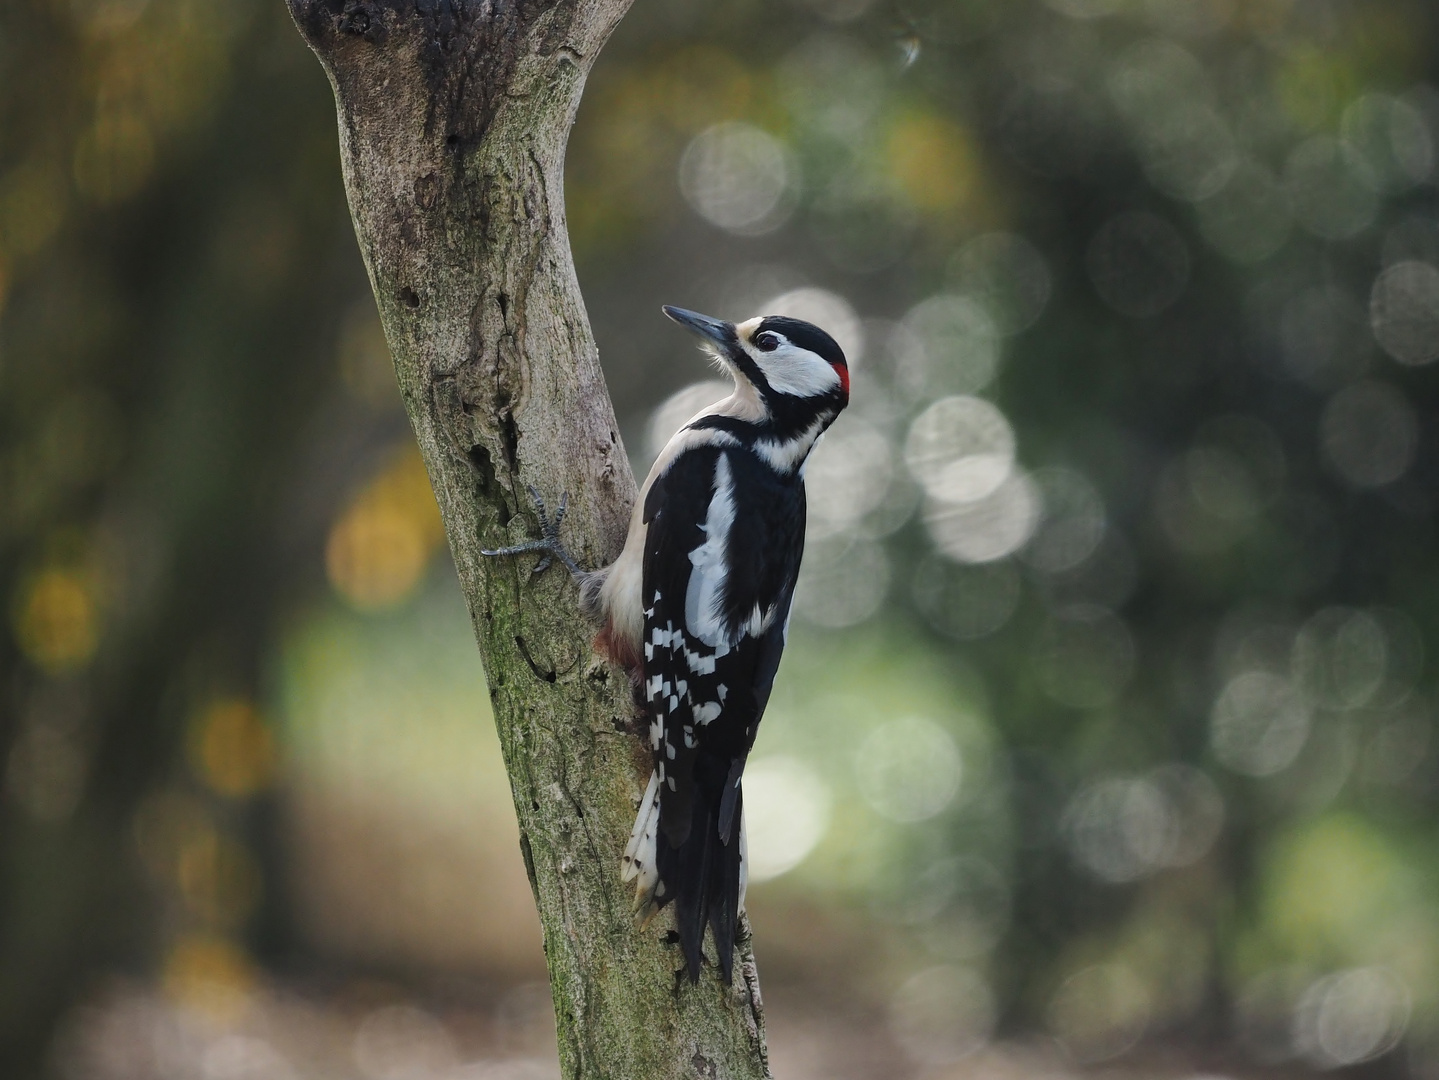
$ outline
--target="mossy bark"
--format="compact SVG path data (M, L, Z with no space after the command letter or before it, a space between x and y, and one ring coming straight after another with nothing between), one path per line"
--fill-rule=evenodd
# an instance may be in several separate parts
M593 630L577 614L575 589L561 568L532 578L533 558L488 560L479 551L537 535L525 485L532 484L553 503L568 492L564 537L580 562L600 566L619 553L635 491L575 276L565 224L562 177L565 146L589 67L631 0L288 0L295 21L329 76L337 99L342 167L352 215L410 418L437 497L485 667L520 827L521 846L541 919L566 1078L767 1077L762 1008L747 938L731 988L708 971L696 986L678 976L682 964L664 916L637 930L618 863L650 765L635 728L628 681L591 653Z

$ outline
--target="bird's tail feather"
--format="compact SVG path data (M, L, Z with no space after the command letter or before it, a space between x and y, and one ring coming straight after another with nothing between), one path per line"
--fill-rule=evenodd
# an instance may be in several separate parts
M638 922L642 927L663 904L664 888L657 865L656 846L660 817L659 802L660 792L658 774L653 772L641 802L631 835L622 857L622 881L635 881L634 911Z
M622 859L622 881L635 881L634 911L641 927L662 907L674 900L676 927L690 980L698 982L705 926L712 931L724 983L731 983L735 939L743 906L747 866L742 792L734 784L733 805L724 800L730 824L728 842L721 836L721 792L703 794L696 800L688 836L677 847L668 843L660 829L660 786L657 774L652 774ZM739 829L733 829L733 817L739 817Z
M716 819L714 846L716 850L710 877L708 919L714 938L724 983L731 984L735 942L741 905L744 850L741 839L727 828L728 837L720 838ZM740 832L743 828L742 792L738 792L733 812L740 816Z
M696 800L689 835L677 846L672 846L661 837L656 850L660 878L670 885L671 896L660 900L661 905L673 898L675 905L675 922L690 981L698 982L705 926L712 930L722 979L728 985L732 980L734 945L738 925L742 872L742 845L738 836L731 835L727 844L719 832L720 792L706 793ZM742 805L736 805L735 812L742 815Z

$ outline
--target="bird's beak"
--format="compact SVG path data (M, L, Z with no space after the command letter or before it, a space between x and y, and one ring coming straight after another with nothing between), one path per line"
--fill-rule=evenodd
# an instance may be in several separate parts
M666 305L662 307L663 313L673 321L687 328L701 337L713 342L723 349L730 347L737 341L734 324L691 311Z

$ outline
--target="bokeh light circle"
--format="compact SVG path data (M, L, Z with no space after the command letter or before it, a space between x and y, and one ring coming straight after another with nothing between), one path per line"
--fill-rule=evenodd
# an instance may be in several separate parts
M921 971L910 978L895 992L890 1004L890 1031L911 1061L925 1065L942 1065L954 1063L972 1055L988 1043L997 1019L997 1008L988 983L971 969L948 964Z
M908 346L897 358L896 382L914 400L946 394L970 394L981 390L993 380L1000 362L1000 337L992 316L980 301L971 297L951 294L941 294L923 301L908 312L902 321Z
M989 401L969 396L954 396L937 400L915 419L906 438L904 457L910 472L931 497L955 503L970 503L993 494L1008 478L1014 466L1015 436L1006 416Z
M1344 142L1358 153L1373 174L1381 190L1391 193L1401 191L1421 182L1430 175L1435 163L1433 135L1425 118L1413 105L1385 94L1369 92L1361 95L1347 106L1341 119L1340 131Z
M1145 985L1128 966L1115 963L1090 965L1070 976L1057 990L1048 1009L1049 1027L1069 1055L1080 1064L1092 1064L1119 1056L1134 1046L1148 1029L1152 1010L1152 997Z
M806 622L832 630L857 625L874 616L880 609L888 592L891 575L889 558L883 545L872 540L839 534L832 537L808 539L793 602L795 614Z
M750 124L733 121L716 125L695 136L681 157L679 168L679 184L684 197L699 214L717 227L740 234L758 234L774 230L785 222L793 205L788 197L797 183L797 166L782 142Z
M1411 260L1399 262L1386 268L1375 281L1371 295L1370 316L1375 338L1390 356L1406 365L1425 365L1439 359L1439 269L1426 263Z
M1071 801L1064 811L1062 823L1071 851L1078 862L1102 880L1114 883L1133 881L1162 865L1171 842L1171 828L1162 793L1151 783L1141 778L1106 778L1089 783Z
M970 241L954 256L949 269L950 277L959 293L978 300L990 316L999 334L1008 335L1019 334L1037 321L1048 303L1052 289L1051 275L1043 256L1029 241L1013 233L988 233Z
M1291 154L1286 165L1284 177L1296 218L1307 229L1321 238L1335 240L1352 237L1367 228L1378 212L1377 179L1364 160L1347 144L1327 135L1316 135L1299 144Z
M1220 694L1211 713L1211 744L1219 761L1236 772L1258 777L1268 776L1287 768L1295 759L1309 737L1312 714L1303 699L1287 679L1267 671L1251 671L1239 675L1229 681Z
M1119 54L1111 63L1107 83L1110 96L1117 112L1132 126L1140 128L1181 110L1211 105L1214 96L1212 85L1204 65L1190 52L1166 36L1156 36L1138 41Z
M897 884L896 894L885 895L884 914L919 930L931 955L950 960L970 960L996 947L1011 921L1012 899L1008 882L991 862L972 856L953 856L932 861L917 874Z
M1399 389L1376 381L1365 381L1348 386L1331 397L1320 419L1320 445L1326 459L1340 477L1356 488L1376 488L1392 483L1404 475L1412 463L1417 449L1419 429L1414 409Z
M1281 249L1292 231L1292 217L1288 193L1278 179L1262 165L1245 159L1238 164L1224 186L1197 204L1196 211L1200 231L1209 244L1236 263L1249 264L1260 262Z
M856 773L861 793L872 808L882 816L899 823L914 823L932 818L947 808L959 790L962 770L961 754L952 735L934 721L921 717L908 717L887 722L872 732L863 742L856 757Z
M1100 496L1088 478L1073 469L1047 466L1030 474L1042 495L1043 511L1037 529L1023 550L1023 559L1042 573L1057 574L1074 568L1090 558L1104 538L1106 527L1106 512Z
M807 510L806 537L818 539L857 530L866 517L884 505L894 483L895 455L889 439L877 428L854 416L847 416L829 430L811 454L805 465L805 483Z
M973 501L957 502L931 498L927 501L924 512L925 525L938 550L960 563L986 563L1004 558L1018 551L1032 535L1042 510L1042 499L1037 487L1026 473L1015 471L988 495Z
M1207 854L1220 836L1226 816L1224 800L1216 784L1205 771L1180 763L1171 763L1152 770L1145 778L1158 789L1163 797L1171 826L1170 842L1164 853L1164 865L1174 867L1190 866Z
M793 756L771 755L752 759L747 763L743 778L743 791L748 860L748 882L757 883L775 878L797 867L824 837L830 822L831 797L828 786L810 764Z
M1224 802L1212 780L1197 768L1173 762L1137 777L1102 777L1083 786L1067 804L1060 822L1073 859L1096 877L1108 883L1129 883L1167 867L1188 866L1207 854L1217 838L1224 822Z
M1324 977L1311 984L1295 1006L1292 1031L1294 1049L1315 1066L1326 1069L1350 1066L1379 1057L1393 1048L1403 1036L1411 1015L1411 996L1405 983L1392 971L1384 966L1351 969Z
M1332 709L1354 709L1369 704L1385 681L1389 653L1384 626L1369 612L1341 607L1331 607L1320 611L1305 623L1295 638L1292 666L1296 685L1309 701L1320 707Z
M1217 111L1204 105L1190 104L1170 111L1145 123L1138 135L1138 149L1147 176L1157 189L1174 198L1196 203L1220 192L1234 175L1239 163L1239 155L1227 124Z

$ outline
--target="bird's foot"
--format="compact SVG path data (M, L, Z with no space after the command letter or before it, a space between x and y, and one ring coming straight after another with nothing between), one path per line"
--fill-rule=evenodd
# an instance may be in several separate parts
M544 501L536 489L527 485L527 490L535 506L539 522L541 535L538 539L507 547L491 550L482 549L481 554L487 556L510 556L531 553L542 553L542 557L532 569L531 574L538 574L547 569L557 557L577 580L584 577L584 573L564 547L558 534L567 509L568 494L562 494L553 519L549 517Z

